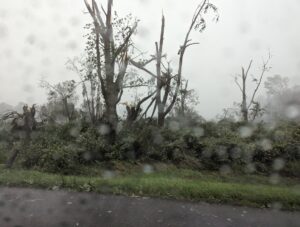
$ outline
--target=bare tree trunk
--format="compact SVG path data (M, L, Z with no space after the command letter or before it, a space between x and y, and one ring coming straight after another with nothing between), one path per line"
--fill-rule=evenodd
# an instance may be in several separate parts
M206 13L208 8L212 8L215 12L217 8L206 0L204 0L196 9L191 23L187 32L183 43L180 47L180 49L178 53L179 57L179 64L178 69L176 75L171 75L173 70L170 70L170 65L167 70L162 63L163 56L164 58L163 52L164 39L165 27L165 17L162 15L162 19L160 35L160 40L158 44L156 41L156 72L154 73L144 67L153 60L152 59L141 64L131 61L133 65L151 75L156 78L156 88L157 92L156 97L156 104L154 107L153 113L157 110L157 124L159 127L163 127L165 122L165 117L170 113L174 106L177 100L179 93L181 83L182 79L183 67L184 59L186 51L189 47L199 43L192 43L190 37L191 33L194 29L198 29L203 30L205 27L205 21L201 15ZM168 105L167 103L171 93L172 79L174 79L175 83L175 90L172 94L170 103ZM166 72L162 71L162 67L164 67ZM164 95L162 100L162 91L164 91Z
M235 77L235 82L242 94L241 112L242 116L242 120L247 123L248 121L249 123L249 111L252 106L256 103L255 100L258 91L261 85L263 79L266 72L268 72L270 68L269 69L268 65L271 58L270 52L267 60L263 62L263 65L261 73L259 77L252 80L256 82L256 87L253 92L251 98L248 102L247 93L247 81L249 73L250 70L252 66L253 60L251 60L247 69L246 71L242 66L242 75L239 75L239 77ZM238 78L241 78L242 85L238 80ZM254 117L255 118L251 120L254 120L258 113L255 113Z
M23 113L22 115L18 114L20 119L21 117L25 125L20 126L16 124L18 124L18 120L17 122L14 118L12 130L13 131L16 129L22 130L25 134L25 138L21 138L21 140L23 147L27 147L30 143L32 130L37 127L36 126L35 115L36 112L34 104L29 110L27 105L23 107ZM6 163L6 168L11 168L13 165L17 157L20 152L20 150L13 147L11 156L9 157Z
M242 88L242 105L241 109L242 108L241 112L242 112L243 121L247 123L248 121L248 114L247 101L246 86L247 74L246 76L245 71L243 67L242 70L242 85L243 83Z
M126 121L128 126L132 125L138 118L142 110L141 107L141 105L152 97L156 92L153 92L139 101L135 106L129 106L129 105L125 103L127 112L127 119ZM151 102L152 103L154 100L151 101ZM148 111L147 109L146 112Z
M180 113L181 117L184 117L185 115L185 110L187 94L188 90L187 91L188 85L188 80L185 84L185 85L184 89L181 85L181 106L180 110L181 108Z
M9 169L12 168L13 165L20 151L19 149L14 149L14 147L11 151L12 153L11 155L6 162L6 166L5 167Z
M68 119L68 121L71 121L72 119L72 117L69 109L68 102L67 98L63 98L62 102L63 102L64 107L66 115Z
M107 122L111 128L112 137L113 135L116 132L118 123L118 118L117 109L118 97L119 93L114 89L114 84L110 84L110 85L111 86L107 85L107 91L104 93L106 94L105 99L105 107L104 118Z
M161 91L163 86L162 81L162 74L161 69L163 48L164 42L165 23L165 19L163 15L162 17L161 30L160 36L160 40L159 45L157 42L155 43L156 47L156 52L157 60L156 65L157 89L156 100L158 112L158 121L157 123L159 127L165 126L164 125L164 121L165 115L164 110L165 112L165 106L161 99Z
M165 115L163 111L162 113L160 108L158 108L158 118L157 123L159 127L163 127L165 123Z

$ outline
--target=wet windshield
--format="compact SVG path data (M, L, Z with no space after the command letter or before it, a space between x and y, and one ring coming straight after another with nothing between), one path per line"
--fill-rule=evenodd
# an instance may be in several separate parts
M129 1L113 0L13 0L1 2L0 10L0 226L298 226L300 222L300 86L299 2L293 0L281 1L261 0L245 1L197 0L175 1L133 0Z

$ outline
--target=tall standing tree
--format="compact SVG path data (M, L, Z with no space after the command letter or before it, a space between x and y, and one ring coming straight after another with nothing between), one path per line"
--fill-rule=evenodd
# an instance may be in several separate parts
M104 98L105 105L104 118L110 126L111 132L111 137L113 138L116 132L118 123L117 106L121 99L124 81L130 58L130 52L132 44L131 39L136 30L138 22L136 20L131 24L124 24L122 20L116 20L116 14L113 14L113 0L108 0L106 9L102 8L102 14L95 0L91 0L91 5L88 0L84 0L86 6L91 17L92 17L95 28L96 38L97 74L101 84L101 91Z

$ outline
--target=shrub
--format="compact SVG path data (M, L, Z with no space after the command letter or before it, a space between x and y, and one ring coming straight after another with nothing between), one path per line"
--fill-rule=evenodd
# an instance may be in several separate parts
M21 163L23 167L30 168L36 168L48 172L54 173L71 174L78 173L78 153L75 147L68 145L67 146L60 143L52 144L45 147L41 144L34 143L36 144L31 144L28 148L23 151Z
M22 147L20 155L20 163L23 167L28 168L34 168L42 170L48 172L68 174L75 173L77 172L79 161L79 153L80 151L73 138L67 131L69 131L71 125L67 125L63 126L52 126L43 128L42 130L36 131L32 134L32 138L29 144Z
M64 125L49 125L32 134L32 141L21 153L21 165L30 168L38 168L47 172L73 173L77 171L75 166L91 164L99 161L104 162L111 160L139 161L154 161L172 162L178 165L192 166L198 168L200 162L203 168L211 170L219 170L225 166L241 170L246 168L256 166L256 170L262 172L271 172L274 162L279 159L283 159L286 163L284 170L286 175L293 169L297 169L293 163L298 163L300 156L300 125L282 122L275 127L270 127L266 124L246 125L229 121L211 122L196 122L192 125L180 124L170 117L165 128L160 128L144 121L140 121L129 126L125 126L118 132L115 144L110 144L103 132L102 128L93 127L76 122L68 123ZM11 141L6 141L4 146L0 145L0 161L6 158L4 154L5 147ZM241 127L250 129L249 135L243 136L241 132ZM0 134L0 139L5 137L5 133Z
M4 141L2 142L0 142L0 163L5 163L7 159L7 156L9 151L9 147L10 147L8 143Z
M98 161L104 161L110 159L110 155L112 148L112 146L108 143L104 137L100 135L96 128L91 127L87 129L84 133L82 133L77 137L76 142L77 145L80 149L80 162L83 163L92 163Z

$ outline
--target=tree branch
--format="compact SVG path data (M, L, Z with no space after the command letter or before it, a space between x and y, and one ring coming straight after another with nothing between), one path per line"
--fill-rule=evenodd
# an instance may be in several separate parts
M155 78L157 78L157 76L149 70L147 69L142 65L137 62L134 61L130 59L131 60L129 60L132 65L136 67L150 75Z
M118 47L114 54L113 60L114 62L117 57L118 57L120 53L127 50L128 48L128 44L130 40L131 37L135 31L137 27L138 23L139 22L136 22L125 39L124 40L122 44Z
M262 82L262 80L266 72L269 70L268 65L271 58L270 53L269 56L267 60L267 61L264 62L263 65L262 71L258 82L256 87L254 91L250 102L247 108L249 109L247 110L249 110L254 101L256 95Z
M243 93L243 90L239 82L238 82L237 78L235 78L235 82L239 88L242 93Z

